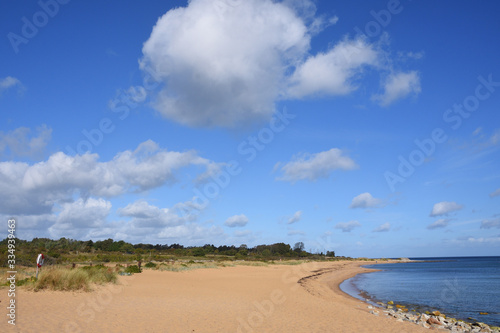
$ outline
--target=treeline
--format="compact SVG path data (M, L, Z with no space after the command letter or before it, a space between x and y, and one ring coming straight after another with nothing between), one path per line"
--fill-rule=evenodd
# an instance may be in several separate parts
M304 243L298 242L293 247L288 244L280 243L250 247L244 244L240 246L228 245L215 246L209 243L203 246L192 246L186 247L179 244L133 244L120 240L107 239L102 241L85 241L62 238L58 240L54 240L47 238L35 238L30 241L16 239L16 259L18 265L32 265L38 253L44 253L47 257L47 263L58 263L75 261L118 262L133 260L167 260L179 257L211 257L225 259L243 259L248 260L305 258L318 259L326 257L335 257L335 252L331 251L316 253L310 253L305 250ZM6 266L8 253L7 238L0 242L0 265Z

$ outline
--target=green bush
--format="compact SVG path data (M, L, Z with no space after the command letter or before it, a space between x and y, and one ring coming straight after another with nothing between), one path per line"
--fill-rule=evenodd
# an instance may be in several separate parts
M148 268L155 268L158 266L152 262L149 262L145 264L145 267Z
M140 268L136 265L130 265L132 266L128 266L125 270L126 273L141 273L141 272Z

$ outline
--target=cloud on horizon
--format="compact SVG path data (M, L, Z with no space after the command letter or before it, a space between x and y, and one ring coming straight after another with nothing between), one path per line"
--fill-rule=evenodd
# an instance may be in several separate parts
M177 171L192 166L200 166L205 168L205 172L198 175L194 180L206 178L204 174L213 172L213 166L217 163L201 157L194 151L181 152L169 151L162 149L154 142L149 140L142 143L133 151L129 150L118 153L110 161L100 162L98 154L89 154L69 156L61 152L53 154L45 161L32 164L21 162L0 162L0 176L5 180L0 183L0 195L5 199L0 201L0 210L5 214L39 215L51 213L57 204L74 201L74 195L78 194L81 198L96 197L102 197L109 198L128 193L139 193L165 185L169 185L177 182Z
M235 215L230 217L226 220L224 224L227 226L232 228L237 227L242 227L246 226L249 221L249 219L243 214L239 214L241 215Z

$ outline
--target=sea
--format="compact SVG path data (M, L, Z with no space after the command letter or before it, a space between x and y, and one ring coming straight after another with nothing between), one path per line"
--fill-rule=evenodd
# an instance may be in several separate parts
M433 311L437 310L451 317L471 322L478 321L486 323L492 326L500 326L500 257L469 257L409 258L414 261L391 264L366 265L362 267L373 268L381 270L377 272L360 274L343 282L339 287L345 292L355 297L372 303L393 301L396 304L404 305L421 313L427 311Z

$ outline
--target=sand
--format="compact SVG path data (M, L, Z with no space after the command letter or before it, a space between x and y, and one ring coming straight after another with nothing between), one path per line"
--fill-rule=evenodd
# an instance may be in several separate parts
M399 322L392 318L370 314L366 303L351 297L341 291L338 284L357 273L370 271L359 266L367 262L346 262L312 263L297 265L242 266L175 272L146 270L142 273L131 276L121 276L117 285L109 285L97 288L92 292L29 292L20 288L17 292L17 311L16 326L8 325L5 313L0 327L2 332L245 332L424 332L429 331L409 322ZM2 288L0 299L4 314L7 300L6 290Z

